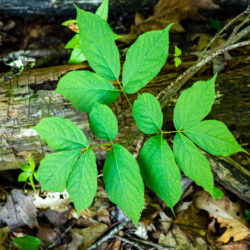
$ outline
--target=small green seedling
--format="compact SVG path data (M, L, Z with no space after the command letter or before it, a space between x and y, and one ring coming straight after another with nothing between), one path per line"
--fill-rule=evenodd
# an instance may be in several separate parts
M30 184L32 187L34 191L36 191L34 183L34 181L33 176L36 180L37 178L37 174L35 170L35 164L30 154L29 157L29 164L26 164L21 167L22 172L23 171L18 177L18 182L27 182L25 181L29 180Z
M21 248L23 250L35 250L39 249L40 245L41 245L41 241L36 237L27 235L27 236L17 238L13 239L13 240L17 246Z
M177 46L175 46L175 50L174 55L175 59L174 57L175 66L176 68L180 66L178 65L181 65L182 61L179 56L182 54L181 48L180 50Z
M83 53L81 48L79 36L79 30L77 24L77 20L73 19L74 20L68 20L62 23L63 26L67 26L68 27L72 30L77 33L65 46L66 49L72 49L71 55L69 59L68 63L73 64L82 63L80 62L86 61L86 58ZM104 0L100 6L98 8L95 13L97 15L107 22L108 17L108 13L109 7L108 8L109 2L109 0ZM117 39L122 37L114 33L114 38Z

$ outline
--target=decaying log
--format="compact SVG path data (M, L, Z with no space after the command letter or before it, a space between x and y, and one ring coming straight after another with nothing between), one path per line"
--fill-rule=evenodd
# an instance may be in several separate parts
M20 75L14 78L10 81L4 82L0 87L0 169L12 169L17 168L21 165L28 162L28 155L31 153L37 163L44 155L51 151L46 144L39 139L34 130L30 129L38 123L41 118L52 116L61 116L67 118L76 123L84 132L91 143L96 143L89 128L88 119L88 115L78 111L66 100L59 94L54 94L58 79L63 74L70 70L79 69L88 69L88 65L86 63L78 65L65 65L40 69L33 69L25 71ZM217 97L212 111L209 117L220 120L227 124L240 143L244 143L248 142L250 137L248 128L250 119L249 112L249 75L250 69L249 56L243 55L233 56L224 72L220 73L217 79L216 86L216 91ZM155 94L162 90L182 72L193 64L196 57L188 55L182 57L183 61L183 65L176 70L173 65L165 65L159 75L146 86L143 90ZM117 140L128 138L136 128L129 108L124 97L120 96L116 102L111 105L118 117L119 125L119 134ZM177 99L173 98L172 102L168 106L165 111L165 125L168 130L172 125L172 108ZM190 84L196 80L207 79L211 77L211 66L206 66L198 75L193 78ZM97 155L97 159L103 159L106 152L98 150ZM136 139L129 148L132 152L135 151ZM249 54L248 48L244 48L244 54ZM131 96L132 103L136 96L136 94Z
M75 9L73 3L79 7L84 9L94 11L101 4L103 0L62 0L28 0L30 1L22 0L0 0L0 14L17 15L25 17L28 16L55 15L75 15ZM139 10L141 11L151 9L158 0L110 0L110 9L117 14L121 14L126 11L127 12Z

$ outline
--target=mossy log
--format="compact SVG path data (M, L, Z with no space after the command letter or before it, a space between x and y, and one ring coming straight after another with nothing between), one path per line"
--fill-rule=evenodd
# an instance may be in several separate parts
M25 71L20 75L13 78L12 80L4 82L0 87L0 170L7 169L15 169L28 162L28 155L31 154L38 163L44 155L50 151L47 145L39 139L34 130L29 129L34 126L43 118L51 116L61 116L67 118L76 123L84 131L90 142L96 144L89 127L88 115L77 110L66 100L59 94L53 94L59 78L69 70L80 69L88 69L87 63L77 65L65 65L39 69L33 69ZM216 100L209 118L213 119L217 119L226 123L240 143L243 144L249 141L249 89L250 79L249 74L250 70L249 57L243 56L234 56L228 63L226 69L218 77L216 83ZM170 83L182 72L193 64L196 58L193 56L188 55L182 57L183 65L176 70L173 65L165 65L159 75L148 84L142 91L150 92L156 94ZM116 102L111 105L118 118L119 124L119 133L117 140L127 138L136 127L132 117L130 109L124 96L120 96ZM171 102L164 112L164 116L166 129L170 129L172 125L172 119L173 107L176 101L174 96ZM207 79L211 77L211 66L207 66L188 83L187 86L196 80ZM97 150L97 159L103 159L105 152ZM136 139L129 148L131 151L135 151ZM130 95L131 101L135 99L137 95Z
M88 64L84 63L77 65L64 65L46 68L28 70L6 82L2 83L0 87L0 170L18 169L22 164L27 163L29 154L33 157L38 164L45 154L51 152L45 142L41 141L35 132L31 127L35 126L42 118L53 116L62 116L76 123L85 133L90 143L97 143L90 130L88 115L77 110L66 100L59 94L54 94L58 80L65 73L72 70L89 69ZM208 118L213 119L217 119L225 123L230 129L241 145L246 146L250 138L249 125L250 121L249 110L250 103L249 98L250 71L249 56L250 52L247 48L241 51L240 55L235 54L228 63L224 71L219 74L216 83L216 100L211 113ZM246 201L250 201L249 180L249 172L236 171L232 165L226 164L213 160L211 164L216 180L239 197ZM141 92L149 92L156 94L168 85L181 73L195 63L196 57L192 55L182 55L182 65L176 69L173 64L173 58L170 54L168 61L171 63L165 65L158 76L149 83ZM121 95L111 106L118 118L119 124L119 133L117 139L119 141L130 137L137 128L135 124L125 97ZM172 130L173 128L172 122L173 108L177 100L177 96L173 96L172 100L164 110L164 123L165 129ZM206 65L190 82L186 83L186 87L190 86L194 81L211 78L212 74L212 65ZM107 152L95 147L96 156L98 160L103 160ZM137 137L128 148L131 152L135 152L138 139ZM133 103L137 95L130 95L129 97ZM233 169L233 173L228 178L228 170L231 174Z

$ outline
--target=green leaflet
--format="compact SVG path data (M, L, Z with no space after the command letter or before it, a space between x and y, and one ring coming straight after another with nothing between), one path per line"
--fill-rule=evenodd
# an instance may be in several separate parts
M120 64L119 53L118 49L115 44L113 32L107 23L99 16L89 12L87 12L76 7L77 11L77 21L79 28L79 32L82 49L83 54L85 55L90 65L96 72L102 76L107 79L114 80L118 80L120 73Z
M31 171L26 171L19 174L18 178L18 182L26 182L27 180L30 176L31 174L32 176L32 171L30 170Z
M200 122L193 126L184 130L184 133L194 142L200 147L209 153L213 155L228 156L237 152L241 151L247 153L238 143L233 136L226 126L226 125L219 121L215 120L206 120L201 122Z
M88 145L88 142L85 136L82 131L78 128L76 124L64 118L60 117L51 117L43 119L42 119L39 124L37 124L34 128L41 138L46 141L51 149L56 151L69 150L80 148L83 148Z
M177 132L174 139L174 145L173 147L176 160L179 166L186 176L194 180L197 185L201 186L208 192L213 196L214 186L213 175L208 161L206 158L192 142L185 136Z
M76 34L65 46L66 49L73 49L71 53L71 55L68 62L69 63L73 64L80 63L86 60L86 58L83 54L81 48L79 34Z
M83 112L90 112L93 106L97 103L103 103L108 105L115 101L120 94L120 90L118 90L107 80L98 75L98 74L87 71L74 71L66 74L60 79L55 93L59 93L63 95L67 99L69 99L74 107Z
M81 47L78 45L76 45L72 51L68 62L70 64L75 64L80 63L86 60L86 58L83 54L81 50Z
M95 13L96 15L100 16L103 20L107 21L108 17L109 5L109 0L103 0L102 4L99 6Z
M163 30L155 31L151 31L141 35L129 49L126 55L126 59L123 68L123 73L122 80L125 92L131 94L136 92L143 87L158 74L160 70L165 63L168 56L169 44L169 31L171 24Z
M147 140L145 144L144 144L139 156L139 163L142 175L145 182L147 186L157 194L167 205L173 212L173 206L178 202L182 192L182 188L180 180L181 178L181 174L179 169L175 162L175 159L173 153L167 143L162 137L161 135L157 135Z
M220 189L214 186L213 195L212 195L214 199L221 199L224 195L223 191Z
M156 133L161 132L161 129L163 121L163 114L160 105L158 101L152 94L146 93L145 94L139 95L138 94L138 99L134 102L133 109L133 116L139 129L143 132L147 134L152 134Z
M101 104L96 104L92 109L89 116L90 120L90 125L93 132L96 136L102 139L111 141L116 137L118 130L118 122L116 117L112 111L108 106Z
M85 152L77 162L72 171L67 182L67 190L71 199L74 204L78 214L82 210L88 208L92 203L97 190L97 168L95 155L91 149L87 149Z
M57 192L62 192L64 191L66 187L66 183L74 165L81 154L81 150L73 150L71 151L66 151L49 154L44 157L40 163L37 174L37 178L39 182L41 185L42 191L45 190Z
M215 97L215 90L214 85L216 78L216 74L212 79L207 81L199 81L193 84L193 86L183 91L178 100L174 110L174 119L173 119L176 130L180 130L188 128L202 120L211 110Z
M18 245L22 250L35 250L39 249L40 245L41 245L41 241L36 237L28 235L27 236L15 238L13 240L17 246Z
M68 41L68 42L65 46L66 49L74 49L75 47L75 46L79 45L80 37L79 39L79 34L75 34L72 39Z
M107 193L111 201L119 206L127 215L133 222L137 226L138 221L142 210L144 205L144 187L137 162L133 156L126 149L120 145L114 143L113 149L109 153L106 158L103 170L103 177Z

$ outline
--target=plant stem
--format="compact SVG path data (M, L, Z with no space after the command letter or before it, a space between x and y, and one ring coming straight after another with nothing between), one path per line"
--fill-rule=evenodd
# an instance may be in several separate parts
M88 147L102 147L109 146L113 145L112 141L111 143L101 144L97 144L91 145Z
M119 80L117 78L117 82L120 88L126 99L128 103L132 110L132 105L126 93L125 93L123 88Z
M164 134L177 133L182 131L163 131L160 133Z

